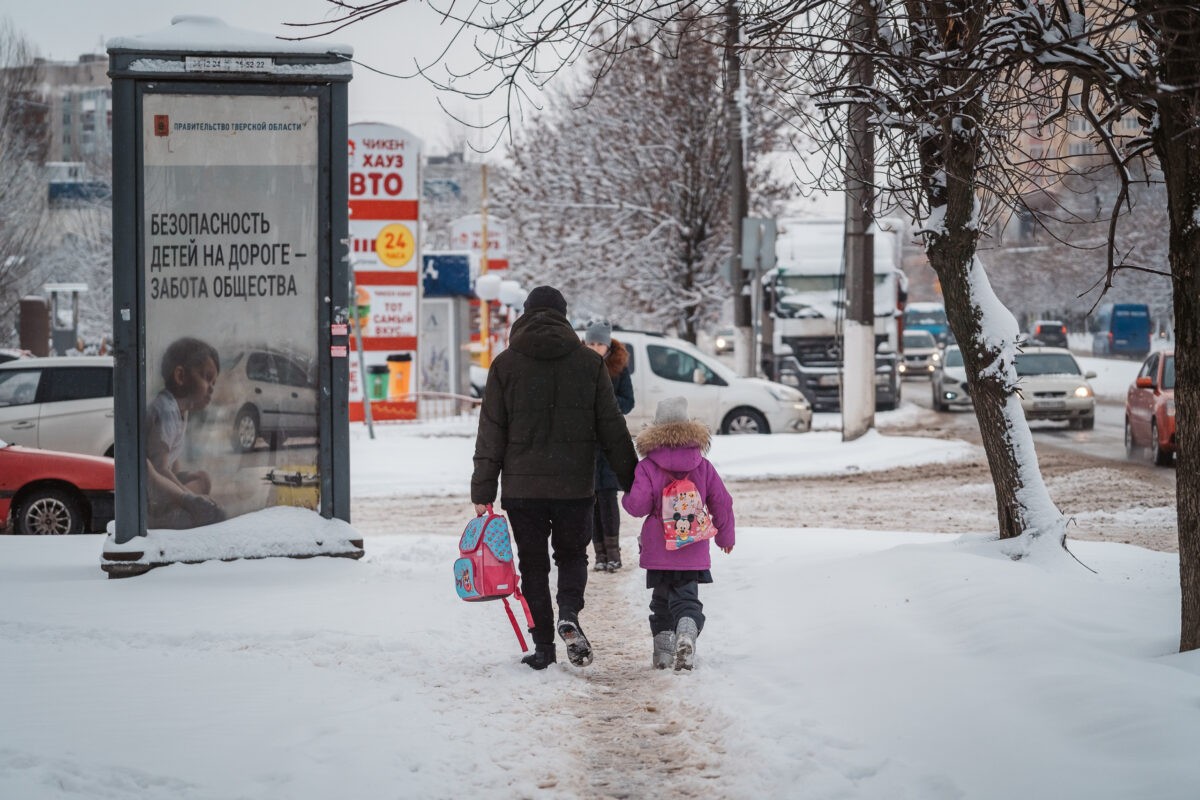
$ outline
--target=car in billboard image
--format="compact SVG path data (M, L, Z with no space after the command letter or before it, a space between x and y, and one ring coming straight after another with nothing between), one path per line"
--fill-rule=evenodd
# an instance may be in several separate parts
M312 357L267 347L244 349L226 363L222 363L207 418L227 427L234 451L245 452L254 449L259 439L265 440L271 449L277 449L287 437L316 437L319 430L316 367Z
M1177 452L1175 420L1175 360L1173 351L1159 351L1147 357L1127 393L1124 422L1126 451L1130 457L1143 448L1149 448L1154 464L1161 466L1171 465Z
M932 391L932 407L937 411L947 411L955 407L971 407L973 403L968 387L966 371L961 351L957 344L946 347L931 377Z
M1095 396L1088 379L1096 377L1096 373L1090 371L1085 374L1070 351L1062 348L1038 347L1027 347L1016 356L1015 363L1022 406L1027 420L1067 421L1072 429L1093 429L1095 422Z
M79 356L73 357L23 358L0 363L0 439L27 447L100 456L112 456L114 447L113 361L111 356Z
M113 518L114 500L114 461L108 458L28 448L0 440L0 528L22 535L50 535L102 531Z

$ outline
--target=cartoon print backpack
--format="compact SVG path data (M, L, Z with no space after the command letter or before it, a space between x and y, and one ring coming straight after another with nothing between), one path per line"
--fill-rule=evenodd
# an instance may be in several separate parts
M507 520L503 515L494 514L489 503L486 513L476 517L469 522L460 538L460 556L453 564L456 590L461 599L471 602L502 599L508 616L523 651L527 651L528 647L508 600L510 594L519 600L530 628L535 627L528 606L519 589L519 575L516 569Z
M679 477L671 475L674 479L667 483L662 492L661 505L666 549L670 551L678 550L693 543L714 537L718 532L705 505L698 489L692 480L686 475Z

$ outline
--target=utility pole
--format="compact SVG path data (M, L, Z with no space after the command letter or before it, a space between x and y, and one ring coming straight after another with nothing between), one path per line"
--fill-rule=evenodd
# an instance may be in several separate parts
M740 56L738 50L740 42L740 14L735 0L725 0L726 34L724 96L730 165L730 198L732 261L730 270L735 334L735 370L740 377L752 377L758 373L753 363L755 350L752 330L751 295L747 286L747 272L743 250L742 225L748 211L748 206L742 135L740 96L741 79Z
M865 47L854 47L852 42L867 43L874 27L873 11L867 0L860 0L855 5L848 30L851 46L849 73L851 87L861 87L863 101L848 106L846 157L846 200L845 247L847 311L843 330L843 377L841 383L841 399L843 442L857 439L874 427L875 399L875 365L873 236L869 232L874 201L874 141L866 90L873 85L873 66Z

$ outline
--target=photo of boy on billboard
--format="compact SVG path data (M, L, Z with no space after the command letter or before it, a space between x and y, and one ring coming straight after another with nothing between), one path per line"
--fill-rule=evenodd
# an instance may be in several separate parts
M148 406L145 420L148 491L147 528L186 529L219 522L226 518L225 511L211 498L212 482L208 473L202 470L186 471L179 467L184 448L190 412L204 410L211 401L220 367L219 355L213 347L196 338L184 337L173 342L164 353L161 364L164 387Z

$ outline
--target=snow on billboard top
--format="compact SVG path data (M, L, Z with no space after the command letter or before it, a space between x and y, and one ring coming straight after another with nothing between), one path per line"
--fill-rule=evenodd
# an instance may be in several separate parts
M261 32L232 27L217 17L190 14L174 16L169 27L143 34L114 37L107 42L108 51L234 53L278 54L287 55L335 55L350 58L353 54L352 46L317 40L295 41L283 40Z

